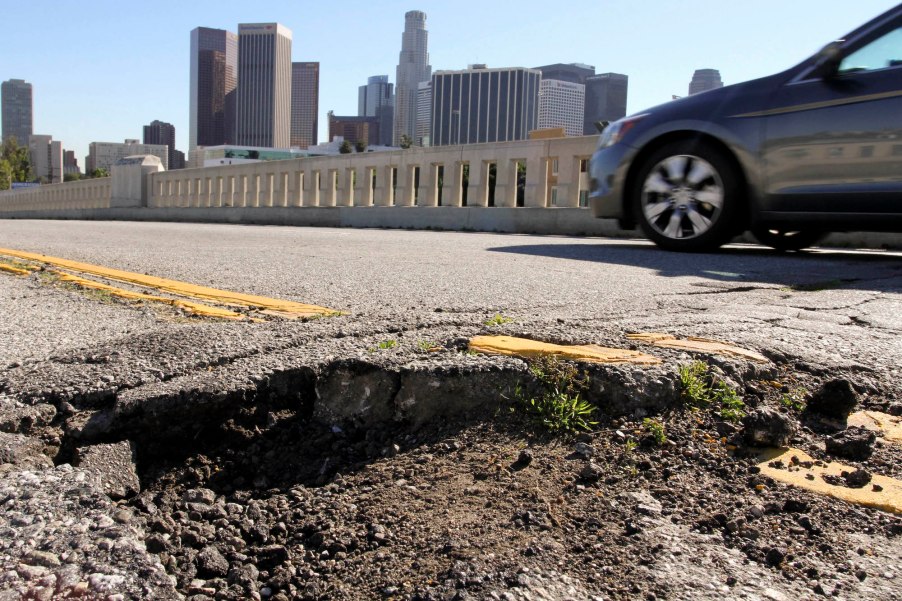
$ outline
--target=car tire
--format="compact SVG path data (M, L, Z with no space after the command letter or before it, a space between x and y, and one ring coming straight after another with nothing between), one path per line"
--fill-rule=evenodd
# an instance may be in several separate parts
M764 227L756 227L751 230L752 235L763 245L771 247L779 251L798 251L814 245L826 236L827 232L812 230L790 230L776 229Z
M652 153L640 167L632 191L634 215L645 234L661 248L674 251L699 252L716 249L737 234L744 204L744 194L737 168L721 151L701 141L680 141L667 144Z

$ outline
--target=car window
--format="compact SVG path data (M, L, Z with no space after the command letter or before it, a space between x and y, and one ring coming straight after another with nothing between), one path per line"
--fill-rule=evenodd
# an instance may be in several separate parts
M859 49L844 58L840 64L839 73L846 73L877 70L892 67L902 66L902 27L899 27Z

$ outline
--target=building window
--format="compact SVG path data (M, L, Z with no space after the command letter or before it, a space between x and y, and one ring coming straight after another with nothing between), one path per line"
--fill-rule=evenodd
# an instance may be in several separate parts
M579 207L588 207L588 190L581 190L579 194Z
M555 157L552 161L552 166L551 171L552 175L557 175L559 170L559 160Z
M550 192L551 206L557 206L557 202L558 190L557 186L552 186Z
M587 159L581 159L580 162L580 173L586 173L587 171Z

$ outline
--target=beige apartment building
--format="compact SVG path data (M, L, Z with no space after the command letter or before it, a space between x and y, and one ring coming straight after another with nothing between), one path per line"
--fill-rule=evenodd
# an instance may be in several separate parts
M89 152L85 161L85 169L88 174L99 168L109 169L117 161L128 156L139 155L153 155L159 157L164 166L169 164L169 147L162 144L143 144L135 139L126 139L124 143L102 142L92 142L89 146Z

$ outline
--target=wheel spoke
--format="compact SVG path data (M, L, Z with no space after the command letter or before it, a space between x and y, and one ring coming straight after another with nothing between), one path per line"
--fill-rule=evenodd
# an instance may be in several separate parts
M682 234L681 216L678 211L674 211L666 228L662 233L667 237L672 239L681 238Z
M716 187L710 186L695 193L695 201L708 204L716 208L721 208L723 203L723 197L722 190Z
M649 176L646 180L644 187L644 192L651 192L661 194L667 194L671 192L672 186L663 177L660 172L655 172Z
M701 183L716 173L708 162L694 157L691 168L686 177L686 181L693 186L697 186Z
M687 209L687 216L693 227L694 234L698 235L705 232L709 229L711 224L710 220L702 215L696 210L693 208Z
M661 202L645 204L644 211L645 216L649 222L655 222L659 217L673 206L672 202L668 201Z
M682 182L685 180L686 168L688 161L688 157L680 155L670 157L663 162L662 165L667 172L669 180L674 183Z

